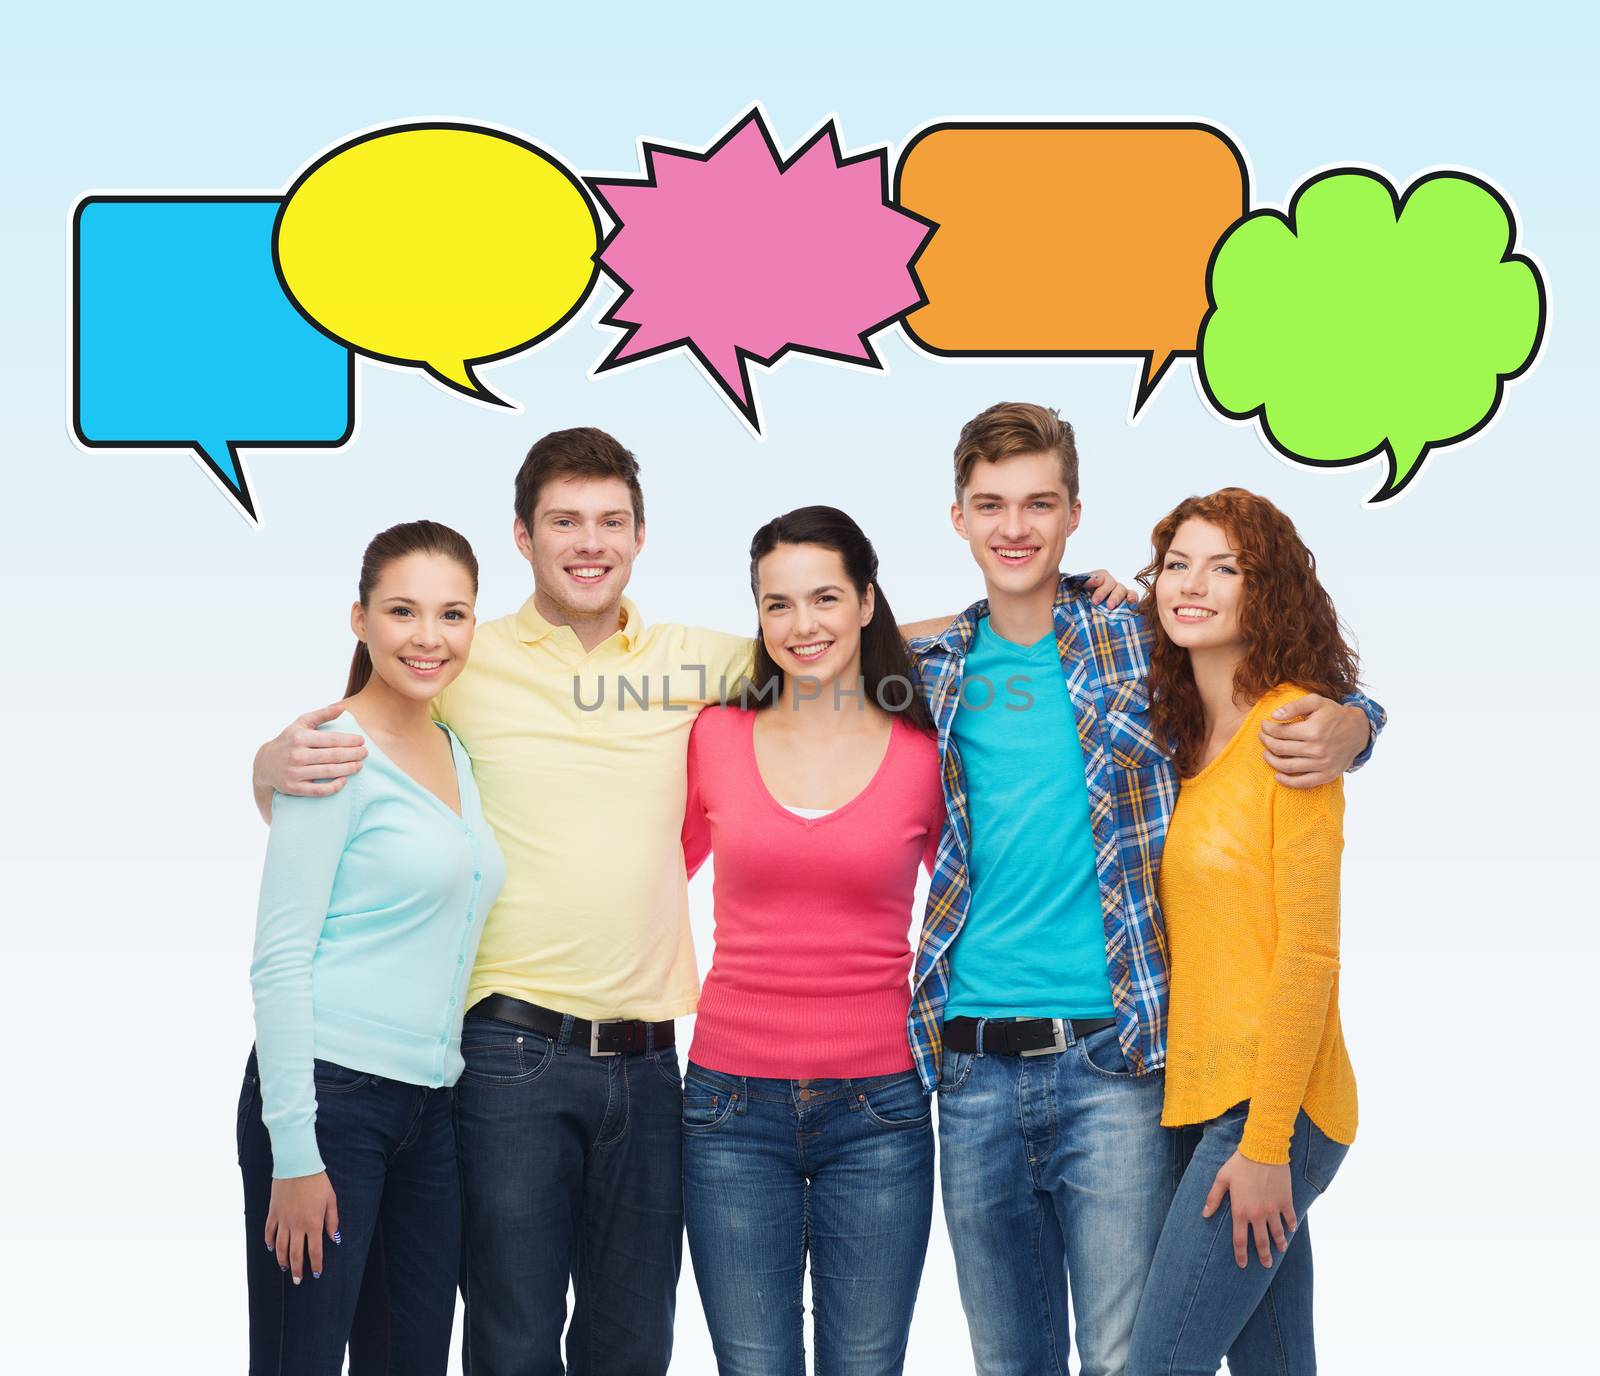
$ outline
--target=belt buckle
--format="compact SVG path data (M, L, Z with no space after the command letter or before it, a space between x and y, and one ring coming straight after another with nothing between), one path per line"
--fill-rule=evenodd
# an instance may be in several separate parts
M1017 1054L1022 1057L1029 1057L1062 1052L1067 1048L1064 1020L1060 1018L1049 1019L1053 1029L1053 1038L1051 1043L1045 1046L1021 1051Z
M617 1019L604 1022L597 1020L591 1021L591 1026L589 1054L593 1057L610 1057L622 1054L620 1050L602 1050L599 1045L599 1039L602 1027L609 1025L614 1026L621 1025L625 1020Z

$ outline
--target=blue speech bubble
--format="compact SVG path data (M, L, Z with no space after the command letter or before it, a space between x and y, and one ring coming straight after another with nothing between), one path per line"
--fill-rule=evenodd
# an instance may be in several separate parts
M283 198L274 196L96 196L80 200L74 218L74 432L84 447L191 449L248 520L258 520L239 450L244 446L335 447L350 440L355 418L355 362L353 353L327 338L303 318L281 289L272 254L272 228Z

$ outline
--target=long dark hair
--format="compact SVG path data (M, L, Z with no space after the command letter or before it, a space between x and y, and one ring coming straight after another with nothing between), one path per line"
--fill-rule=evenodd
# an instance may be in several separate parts
M433 521L420 520L395 525L381 532L371 540L364 552L358 585L358 599L366 607L373 590L386 568L395 561L416 553L436 554L455 559L470 575L475 596L478 584L478 563L469 542L453 529ZM366 643L357 641L345 691L345 697L352 696L367 684L374 670Z
M1152 560L1136 577L1146 590L1139 609L1155 632L1147 678L1153 731L1170 750L1181 776L1195 774L1204 744L1204 715L1188 652L1166 635L1156 609L1154 586L1179 527L1189 519L1202 520L1226 530L1244 577L1239 623L1246 651L1234 674L1234 692L1254 700L1284 682L1335 700L1351 695L1358 687L1359 661L1340 624L1334 604L1317 577L1315 556L1300 538L1290 518L1267 499L1242 488L1232 487L1185 499L1156 525L1152 533Z
M874 615L861 632L861 668L864 693L886 712L904 717L908 723L925 732L933 732L933 721L919 691L917 678L878 575L878 558L871 543L852 517L832 506L812 505L775 517L756 532L750 545L750 576L752 592L759 600L758 562L780 545L812 545L832 550L841 557L848 578L860 598L865 596L869 586L875 588ZM758 619L752 677L745 700L758 709L777 704L784 692L784 673L767 651Z

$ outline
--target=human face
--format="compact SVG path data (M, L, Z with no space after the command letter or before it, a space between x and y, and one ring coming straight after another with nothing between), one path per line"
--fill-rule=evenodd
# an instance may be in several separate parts
M352 610L352 627L357 637L367 644L375 676L395 692L414 701L426 702L458 676L468 657L475 628L475 590L470 573L457 560L441 554L418 552L387 563L365 605L357 602Z
M788 678L803 677L823 685L837 681L852 686L860 676L860 632L873 619L874 589L869 585L864 596L856 592L837 550L813 544L780 544L757 562L757 598L761 633L767 652Z
M961 501L952 506L952 521L957 533L967 540L991 593L1021 598L1048 588L1053 599L1067 540L1076 529L1081 516L1081 503L1069 500L1058 457L1045 452L1009 457L998 462L979 460L974 466Z
M644 546L644 529L634 521L631 493L621 478L564 477L547 481L539 493L530 530L519 518L514 527L517 546L530 563L534 572L536 604L546 618L557 624L595 619L615 612L631 575L633 561Z
M1237 552L1224 528L1201 519L1184 520L1174 535L1154 584L1156 605L1162 629L1173 642L1190 651L1236 650L1243 646L1240 618L1244 600L1244 577Z

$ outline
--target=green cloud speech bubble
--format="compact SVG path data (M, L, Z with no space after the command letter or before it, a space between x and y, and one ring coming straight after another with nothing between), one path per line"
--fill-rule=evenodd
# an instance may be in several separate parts
M1395 496L1415 477L1428 450L1467 439L1487 424L1500 404L1504 383L1525 373L1537 356L1546 317L1545 287L1535 263L1513 252L1517 226L1511 205L1487 183L1465 172L1433 173L1418 179L1401 198L1387 179L1366 170L1343 168L1319 174L1297 188L1286 216L1274 210L1255 211L1232 226L1213 252L1207 282L1210 305L1200 335L1199 374L1203 391L1216 410L1236 420L1256 418L1270 444L1295 462L1338 467L1386 455L1391 471L1372 502Z

